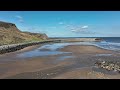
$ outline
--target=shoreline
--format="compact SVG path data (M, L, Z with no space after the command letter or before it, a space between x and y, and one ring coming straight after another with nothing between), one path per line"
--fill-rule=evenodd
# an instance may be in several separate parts
M109 50L102 48L98 47L94 45L69 45L67 46L62 47L64 48L60 48L56 49L56 51L69 52L77 52L78 54L78 50L77 48L81 47L83 50L82 51L84 52L83 54L88 54L87 53L89 54L90 53L93 54L95 52L92 53L92 50L88 51L90 52L88 53L89 52L83 51L84 50L87 49L86 47L91 48L89 47L93 47L95 49L93 51L98 51L98 55L100 50L101 51L103 51L100 53L104 53L102 52L107 53L115 53L117 52L113 50ZM20 50L8 53L2 54L0 54L0 56L4 56L9 55L22 53L31 51L40 47L46 44L38 44L40 45L35 45L26 47ZM69 47L77 47L73 49ZM80 53L82 54L82 53L83 52L79 52ZM45 50L46 52L46 49ZM97 49L99 50L96 50ZM43 51L44 51L44 50L43 49ZM96 52L96 54L97 54L97 53ZM38 55L38 57L39 57L39 56ZM41 56L40 55L40 57L41 57Z
M60 40L46 40L44 41L40 41L34 42L24 43L16 44L6 45L0 46L0 55L7 53L14 52L25 48L31 46L43 44L47 43L51 43L60 42Z
M46 44L40 44L38 45L29 46L19 50L7 53L1 54L0 55L1 56L13 54L25 52L33 50L38 48L39 47L43 46L44 45ZM61 51L65 51L64 48L65 48L69 47L68 48L72 46L81 46L79 47L83 46L81 47L87 47L88 46L98 48L100 50L104 50L105 52L108 51L114 53L112 52L116 53L117 51L105 49L94 45L69 45L67 46L63 46L65 47L61 49L62 48L59 49L58 47L57 51L60 50Z
M1 54L0 55L0 56L4 56L8 55L17 54L29 51L33 50L43 45L35 45L33 46L29 46L24 48L17 51L7 53Z
M52 42L53 43L68 43L72 42L70 43L75 42L99 42L103 40L100 38L74 38L72 39L51 39L43 41L32 42L24 43L16 44L6 45L0 46L0 55L7 53L18 51L27 47L36 45L40 45L44 43L48 43L48 44ZM113 50L106 49L98 46L93 45L89 45L89 46L93 46L97 47L101 49L109 50L110 51L115 51Z
M95 54L99 54L104 53L108 54L109 53L113 53L112 51L108 51L103 49L101 49L95 46L82 45L70 45L58 50L63 51L69 51L73 53L70 55L76 56L73 58L67 58L63 60L59 60L59 56L60 57L67 55L68 56L67 54L57 55L47 56L41 57L27 58L22 60L18 60L14 62L11 62L7 63L7 62L3 64L1 62L0 68L3 68L4 73L1 74L0 78L17 78L15 79L24 78L22 79L26 78L41 79L45 79L49 78L54 79L60 78L58 79L71 78L84 78L88 79L95 78L102 78L102 79L107 77L112 78L120 78L120 76L119 74L115 75L106 74L103 72L94 71L91 67L91 69L88 69L95 64L94 63L100 59L110 60L114 60L114 59L118 60L120 58L119 55L116 57L110 56L112 57L104 56L95 56ZM27 48L26 50L31 50L38 47L33 47L29 48L29 49ZM8 68L8 71L4 71L4 68ZM86 67L88 68L85 68ZM103 76L100 76L101 75Z

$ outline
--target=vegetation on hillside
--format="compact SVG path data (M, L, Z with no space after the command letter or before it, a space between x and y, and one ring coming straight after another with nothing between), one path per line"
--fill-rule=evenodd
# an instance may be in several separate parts
M0 45L13 44L27 42L35 41L39 41L46 40L47 39L47 35L46 34L34 33L27 32L23 32L18 29L15 24L3 22L0 22Z

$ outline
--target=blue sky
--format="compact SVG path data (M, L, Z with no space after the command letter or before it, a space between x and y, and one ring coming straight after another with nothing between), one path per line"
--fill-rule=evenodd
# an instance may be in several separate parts
M120 37L120 11L0 11L0 21L10 22L15 23L20 30L23 31L35 32L40 33L45 33L50 37Z

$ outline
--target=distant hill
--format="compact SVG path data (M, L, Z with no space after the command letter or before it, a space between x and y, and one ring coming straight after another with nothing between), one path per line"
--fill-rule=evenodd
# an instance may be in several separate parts
M21 43L25 42L36 41L46 40L48 38L46 34L37 33L25 32L20 31L15 24L6 22L0 21L0 45L11 44Z

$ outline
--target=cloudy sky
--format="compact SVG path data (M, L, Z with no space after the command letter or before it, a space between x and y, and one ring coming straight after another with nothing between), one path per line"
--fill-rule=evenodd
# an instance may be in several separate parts
M18 28L22 31L27 31L41 33L45 33L50 37L120 37L120 11L0 11L0 21L11 22L16 24Z

